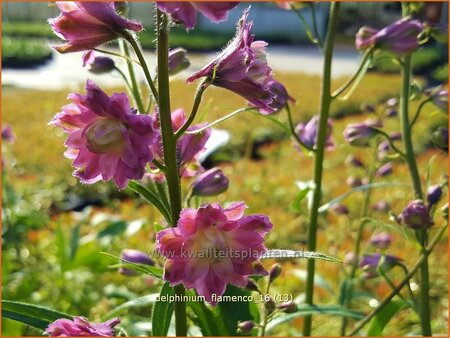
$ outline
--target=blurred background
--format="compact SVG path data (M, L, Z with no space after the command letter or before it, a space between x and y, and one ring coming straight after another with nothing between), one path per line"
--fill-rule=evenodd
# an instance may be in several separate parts
M131 336L149 334L150 305L143 303L112 310L118 306L160 289L158 282L148 277L126 277L117 273L113 260L99 253L105 251L118 256L123 248L133 248L148 252L153 250L155 232L160 226L161 219L156 210L127 190L119 192L113 184L101 182L91 186L83 186L73 177L70 161L63 156L65 135L47 124L67 101L68 92L83 92L86 79L91 78L109 93L126 90L118 73L95 75L82 68L81 53L60 55L48 46L59 42L46 21L60 13L54 5L43 2L2 2L2 128L10 127L14 137L2 141L2 298L44 305L75 315L81 314L97 321L123 314L123 324ZM294 203L299 193L299 182L308 182L312 176L312 158L296 150L286 132L271 121L255 114L246 113L217 126L228 134L226 144L214 148L204 162L205 167L220 166L230 180L230 188L218 198L220 202L243 200L249 205L248 213L268 214L275 226L268 238L268 247L303 250L306 241L307 202ZM297 102L292 108L295 122L305 122L318 112L322 56L318 48L310 42L298 16L271 3L251 2L250 19L254 21L253 32L257 38L269 42L269 64L273 67L276 79L282 82ZM399 119L388 115L387 100L398 96L400 89L399 67L387 57L372 67L350 99L333 103L331 114L334 126L335 149L326 153L324 203L351 190L354 182L365 178L365 170L345 165L348 155L358 156L365 164L370 161L372 150L351 148L343 141L342 132L346 124L373 118L383 118L386 132L399 132ZM171 80L172 108L184 107L188 112L192 105L195 86L185 84L185 78L211 60L234 35L236 22L250 3L243 3L230 12L228 22L213 24L200 15L197 27L189 32L179 26L171 29L171 46L187 48L191 67ZM400 2L342 3L333 66L333 87L337 88L357 69L361 54L354 48L354 34L363 25L380 28L400 18ZM412 197L409 189L393 186L373 191L371 214L379 222L367 228L365 239L385 228L395 237L389 253L401 257L408 266L419 257L414 245L404 239L404 233L389 220L388 209L398 213ZM319 222L319 251L341 258L352 250L363 193L355 193L343 200L351 214L325 213ZM422 113L422 120L415 126L414 141L421 173L428 172L430 183L437 184L448 170L447 154L435 148L430 141L430 135L436 128L448 125L448 117L427 104ZM431 87L448 81L448 45L431 41L413 55L414 71L419 87ZM445 238L433 254L431 264L434 332L447 334L448 295L447 246ZM209 88L204 98L198 115L209 122L247 104L240 97L218 88ZM138 35L151 69L155 68L153 13L152 3L130 3L129 17L142 22L147 29ZM283 273L274 285L273 291L293 293L299 303L304 298L305 261L283 261ZM336 304L343 267L318 261L318 303ZM360 280L357 307L367 311L391 289L377 280ZM390 336L419 333L418 318L410 311L403 311L384 332ZM340 322L338 317L317 316L314 331L321 335L337 334ZM5 336L37 335L38 331L4 318L1 332ZM393 174L384 180L401 184L409 184L407 169L402 163L395 163ZM326 29L329 3L316 3L318 30L323 35ZM282 326L270 334L297 335L301 327L301 317L291 324ZM448 3L443 3L442 11L435 20L444 25L448 23ZM311 10L307 7L299 10L307 23L312 24ZM381 200L390 207L379 211L375 206ZM281 113L275 117L286 123L285 113ZM420 102L412 101L411 110L416 109ZM117 51L117 46L110 44L106 49ZM122 60L115 60L118 66L124 68ZM400 273L393 276L394 281L403 277ZM439 218L436 228L444 222Z

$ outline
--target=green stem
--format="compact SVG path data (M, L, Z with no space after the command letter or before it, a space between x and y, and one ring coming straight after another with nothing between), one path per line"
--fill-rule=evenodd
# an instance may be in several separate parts
M355 256L355 261L358 263L361 249L361 244L365 226L369 221L366 217L368 213L368 210L370 202L371 193L372 189L369 188L365 191L363 203L360 213L360 222L357 235L355 242L355 248L354 252ZM350 309L351 305L353 289L353 281L355 277L358 266L356 262L351 266L350 275L346 279L350 281L350 283L346 283L347 287L342 289L344 293L342 298L343 300L342 302L345 308ZM372 184L375 176L375 165L377 149L374 145L373 149L372 160L368 171L369 181L369 185ZM346 329L348 322L348 318L343 316L342 321L340 336L345 336Z
M432 101L432 99L431 98L421 102L421 103L418 108L415 115L410 123L410 129L412 130L413 127L417 120L420 115L420 113L423 107L428 103Z
M289 129L292 136L299 145L309 150L310 151L314 152L315 150L304 143L300 138L295 131L295 128L291 112L289 104L286 104L285 108L288 116L288 119Z
M318 212L321 201L322 179L323 165L326 142L329 112L332 99L331 92L331 74L334 40L340 3L332 2L330 12L330 19L324 47L324 63L321 96L319 126L317 144L317 149L315 154L314 173L314 185L315 183L312 205L310 212L310 216L307 237L307 251L316 251ZM313 305L314 291L315 260L311 259L307 262L306 300L306 304ZM304 320L303 336L311 336L312 320L312 315L307 315Z
M181 190L179 176L179 169L177 164L176 151L176 141L174 132L172 126L170 100L168 54L169 47L168 24L167 16L162 12L157 10L158 69L159 109L161 132L163 144L164 160L166 168L165 174L169 192L169 197L173 222L172 226L176 226L178 222L179 216L182 208L181 201ZM187 336L186 303L181 301L175 303L175 323L177 336ZM183 298L185 291L183 284L175 287L175 294ZM151 78L147 78L149 84L152 83Z
M358 324L350 333L349 336L354 336L378 313L390 302L392 298L396 296L401 290L421 267L424 261L426 261L430 253L434 248L439 241L443 234L447 231L448 225L447 225L442 228L434 238L430 244L426 249L421 255L419 259L414 266L410 269L408 273L405 277L387 297L371 312L362 320Z
M206 78L198 87L195 95L193 107L189 116L187 120L181 128L176 132L175 137L178 140L189 127L193 122L195 118L199 108L202 98L204 92L208 86L208 81Z
M420 178L415 157L411 134L411 125L409 121L409 103L411 76L411 56L409 55L404 57L401 69L402 77L402 89L400 97L400 119L405 156L411 178L413 188L415 197L419 199L423 199L423 195ZM431 336L432 332L431 328L429 292L428 258L426 254L420 269L420 280L421 284L420 293L420 312L422 331L423 336ZM427 244L427 229L424 227L420 232L422 251L424 251Z
M127 60L130 59L130 52L128 46L124 41L120 39L119 41L121 49L122 49L124 54L125 54L127 61L126 63L129 75L129 79L131 83L130 86L131 92L140 113L145 113L144 109L143 102L142 102L140 90L136 77L133 64ZM124 76L123 72L118 72L120 73Z
M126 31L124 33L123 31L123 36L128 42L132 47L135 53L144 72L145 77L150 88L156 103L158 104L158 90L157 90L153 81L147 64L145 60L145 58L139 45L135 39L133 35Z
M314 34L317 41L317 44L321 50L323 47L323 43L321 39L320 35L318 31L317 19L316 18L315 4L313 3L311 3L310 8L311 6L312 17Z

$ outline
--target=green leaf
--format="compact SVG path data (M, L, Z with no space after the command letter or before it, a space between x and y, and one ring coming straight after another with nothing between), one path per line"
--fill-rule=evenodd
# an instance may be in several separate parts
M280 324L285 323L297 318L309 315L327 315L345 317L354 318L359 320L364 318L364 314L354 311L348 310L339 306L331 305L298 305L298 311L294 313L280 316L275 318L268 323L266 331L270 331Z
M218 303L217 308L217 312L220 318L223 318L226 328L230 335L236 335L238 322L249 320L254 320L251 313L250 308L249 302L241 301L243 302L231 302L223 301ZM249 291L241 288L236 287L232 285L228 285L224 296L236 296L240 298L251 295Z
M263 259L270 259L274 258L281 259L291 259L295 258L304 259L313 259L329 261L333 262L342 263L342 261L338 258L321 253L317 252L305 251L298 250L278 249L270 249L265 252L261 257Z
M367 334L369 336L381 336L385 327L386 327L389 322L395 315L398 312L407 305L402 301L397 301L391 300L373 317L369 323L369 326Z
M74 260L79 246L80 234L81 223L79 223L72 229L71 234L70 248L69 255L71 261L73 261Z
M139 194L149 202L155 206L161 213L169 224L172 224L170 211L170 207L166 205L161 201L161 197L158 196L153 192L148 189L144 186L134 181L130 181L128 185L128 187L134 191Z
M300 191L294 200L290 205L290 209L295 212L299 213L300 211L300 204L312 189L310 187L306 187L300 190Z
M127 228L127 222L123 221L114 221L116 222L112 222L109 224L102 230L97 234L97 238L101 240L105 238L105 237L109 237L111 238L116 236L124 232Z
M162 279L163 274L163 270L161 267L142 264L130 262L122 258L105 252L101 252L101 254L114 258L122 262L123 263L123 267L132 269L142 273L150 275L159 279Z
M157 298L160 295L155 293L151 294L137 298L134 299L126 302L116 307L107 313L102 319L105 320L110 319L116 316L120 313L126 310L128 310L134 308L144 307L155 303Z
M152 332L153 336L165 336L167 335L174 310L174 302L170 302L166 300L167 301L157 301L154 307L152 319ZM163 287L160 293L160 297L169 297L174 295L174 288L170 287L168 282L166 282Z
M56 230L56 237L55 242L57 250L57 256L60 267L63 272L68 270L69 266L69 254L70 256L69 248L67 245L66 237L65 236L61 226L59 224Z
M374 188L381 188L397 186L408 186L405 184L403 184L391 182L378 182L380 183L375 183L364 185L358 186L336 198L327 203L323 205L318 209L319 213L322 213L326 211L331 207L355 192L363 191Z
M219 315L211 310L202 302L197 302L189 301L188 306L192 309L195 314L195 318L192 318L193 322L199 327L204 337L205 336L225 336L230 335L225 326L224 321ZM196 295L195 292L190 292L192 296Z
M73 317L67 314L60 312L41 306L13 301L2 300L2 316L31 326L41 330L45 330L49 324L61 318L73 319Z

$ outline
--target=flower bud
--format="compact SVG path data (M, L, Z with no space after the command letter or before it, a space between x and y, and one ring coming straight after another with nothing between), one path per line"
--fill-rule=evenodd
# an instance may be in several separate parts
M387 110L386 108L385 115L388 116L386 117L393 118L398 116L398 112L396 108L388 108Z
M264 306L268 314L270 314L274 312L276 308L276 304L272 297L268 296L268 301L267 299L265 303L264 302Z
M169 52L168 60L169 64L169 73L170 75L174 75L186 69L190 66L190 62L186 55L187 51L183 48L175 48Z
M442 188L438 185L433 185L435 186L430 186L427 191L427 196L428 208L430 208L433 206L438 203L442 195Z
M420 200L414 200L410 201L400 215L401 222L408 227L416 230L424 228L428 228L433 225L433 221L429 215L429 211L426 205Z
M354 146L359 146L364 147L369 145L370 141L377 133L375 127L382 126L378 123L365 122L367 123L362 123L350 124L345 128L343 133L345 141Z
M376 247L380 249L386 249L390 246L392 239L391 235L390 234L386 232L383 232L373 236L372 237L370 240L370 243Z
M250 334L253 329L255 326L256 325L255 322L251 321L246 321L242 322L237 325L238 329L237 333L242 334Z
M199 176L192 184L192 189L193 195L200 196L214 196L218 195L222 193L228 189L229 183L228 178L224 174L221 169L217 168L212 168Z
M349 209L344 205L339 203L332 206L331 210L337 214L342 215L348 215L349 213Z
M280 83L281 82L274 80L272 80L267 83L269 90L275 94L274 100L270 103L270 107L274 109L276 111L278 111L285 107L289 99L291 101L296 101L290 97L284 85Z
M383 177L388 176L393 173L393 167L391 163L387 163L383 165L376 171L377 176Z
M145 253L141 251L132 249L126 249L122 250L120 258L128 262L133 263L142 264L151 266L155 265L154 261ZM127 268L121 267L119 268L119 272L123 275L130 276L134 276L139 274L135 271Z
M88 71L95 74L102 74L110 72L115 69L115 65L114 60L108 57L100 56L96 55L95 51L89 51L84 53L82 59L83 63L83 67L87 67Z
M357 177L351 176L346 180L347 186L348 184L351 188L355 188L361 186L363 184L362 179Z
M370 255L364 255L361 259L359 265L364 271L362 278L366 279L373 278L378 276L377 272L377 268L381 268L384 273L390 270L390 269L401 261L398 257L387 255L375 254Z
M351 166L363 168L364 166L363 162L358 158L352 155L348 155L345 161L345 163L346 165Z
M257 285L254 280L250 279L248 279L247 284L245 287L247 289L252 291L256 291L259 292L259 289Z
M432 101L435 105L443 111L443 112L448 113L448 89L441 89L443 90L438 90L432 91L431 95Z
M344 257L344 259L343 261L345 265L355 265L357 263L357 259L355 253L353 252L347 252Z
M448 129L446 128L439 127L437 130L432 133L431 138L432 143L438 148L448 153Z
M279 263L275 263L271 268L269 272L269 281L272 282L281 274L282 268L280 264Z
M381 213L385 213L390 211L391 210L391 206L390 205L387 201L381 200L374 205L372 207L373 210Z
M15 135L14 134L11 127L7 125L2 128L1 135L2 140L3 140L9 143L13 143L15 139Z
M285 302L278 305L277 304L277 309L285 313L293 313L297 312L297 305L293 302Z

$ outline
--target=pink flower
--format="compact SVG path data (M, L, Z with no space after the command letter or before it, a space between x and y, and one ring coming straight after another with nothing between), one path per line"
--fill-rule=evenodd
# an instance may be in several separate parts
M295 127L295 132L301 141L307 146L311 149L315 149L317 145L318 132L319 122L319 117L320 116L316 115L311 118L309 122L305 123L300 123ZM331 119L328 119L327 124L326 145L326 149L330 150L334 148L334 144L332 136L333 124Z
M274 113L282 105L286 102L287 98L286 92L274 86L272 70L267 63L265 50L268 43L261 41L254 41L254 36L249 33L252 26L252 22L248 22L248 9L239 22L236 36L216 59L202 69L191 76L186 81L192 82L202 77L207 77L209 83L229 90L243 97L253 106L259 109L260 113L267 114Z
M155 136L152 126L153 121L150 116L136 115L136 110L131 109L127 96L123 93L115 93L110 97L92 82L88 80L86 84L87 95L70 94L69 99L75 102L64 107L62 111L49 123L58 126L69 134L65 144L69 148L65 153L66 157L73 159L73 165L76 169L74 175L79 178L82 183L91 184L102 179L106 181L112 179L120 189L124 189L130 179L139 179L143 177L146 164L154 159L149 148L153 143Z
M115 39L119 37L121 33L126 30L140 31L144 28L141 24L124 18L116 14L114 4L114 2L98 2L64 1L55 3L61 11L61 14L56 18L48 20L55 33L68 42L53 47L59 52L63 53L81 51L95 48L100 45Z
M113 328L120 323L120 318L115 318L103 323L91 323L82 317L74 317L74 319L72 320L64 318L57 320L49 325L46 330L45 334L56 337L90 336L101 336L105 337L114 336Z
M183 134L177 142L177 157L179 165L181 177L191 177L203 171L203 169L197 159L203 149L211 134L211 129L209 128L198 134ZM163 161L163 146L160 131L158 112L155 112L155 117L153 125L154 130L157 131L156 139L151 148L155 158ZM186 121L186 116L183 109L177 109L171 113L173 131L176 131L182 127ZM187 131L193 131L204 126L204 124L198 124L190 127ZM152 175L153 180L161 182L163 180L161 175L156 176Z
M266 250L264 243L264 236L271 230L272 225L267 216L257 214L244 216L246 205L242 202L235 202L225 209L218 203L204 205L197 209L186 208L182 211L176 228L170 228L160 231L157 235L157 249L163 255L168 258L165 264L164 279L170 282L172 286L183 283L186 288L190 289L195 288L200 296L204 296L207 302L216 305L218 296L222 296L228 283L244 288L248 283L247 276L262 271L255 271L254 267L259 264L258 259ZM264 275L268 272L263 270Z
M184 24L187 29L193 29L197 20L197 11L198 11L214 22L226 21L228 15L228 11L236 7L240 2L157 2L158 9L170 15L174 22L180 24Z

